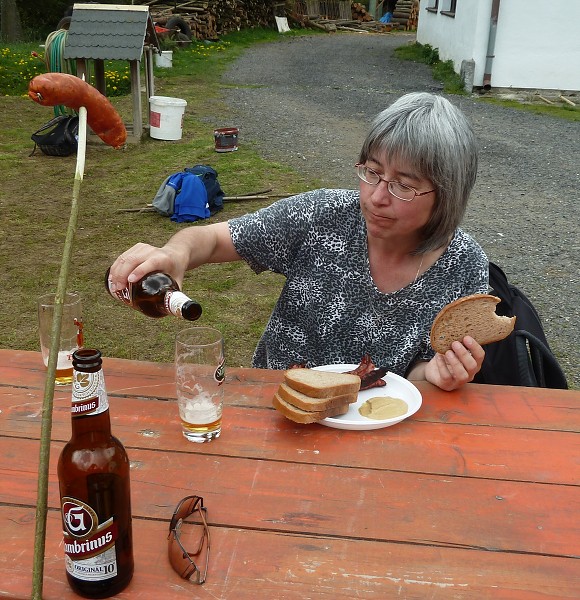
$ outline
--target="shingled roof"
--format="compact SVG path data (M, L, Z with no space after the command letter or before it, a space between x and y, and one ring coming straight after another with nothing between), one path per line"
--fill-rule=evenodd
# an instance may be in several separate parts
M153 23L147 6L133 5L89 4L74 4L71 22L64 52L64 59L80 59L123 60L133 61L141 59L144 44L146 40L155 46L159 46Z

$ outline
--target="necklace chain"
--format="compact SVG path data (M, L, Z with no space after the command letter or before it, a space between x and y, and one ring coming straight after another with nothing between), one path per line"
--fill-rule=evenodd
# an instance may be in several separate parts
M417 281L421 272L422 267L423 265L425 254L422 254L421 256L421 260L416 274L414 279L411 285L415 284Z
M373 327L372 342L374 343L376 336L378 335L379 325L383 317L378 313L371 295L369 293L369 304L372 312L371 317L374 324L375 322L375 327ZM410 288L416 283L421 273L424 261L425 254L422 254L420 263L417 271L415 276L413 280L409 285Z

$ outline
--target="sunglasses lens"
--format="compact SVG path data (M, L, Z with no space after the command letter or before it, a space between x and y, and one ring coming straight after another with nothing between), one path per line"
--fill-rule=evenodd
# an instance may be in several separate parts
M178 505L175 511L170 524L170 531L174 529L179 521L185 519L190 515L197 509L198 505L203 506L203 501L201 497L195 496L190 496L183 499Z
M182 578L189 579L192 574L196 572L196 566L191 559L188 554L182 546L179 539L176 536L175 532L171 532L169 539L168 553L171 566Z

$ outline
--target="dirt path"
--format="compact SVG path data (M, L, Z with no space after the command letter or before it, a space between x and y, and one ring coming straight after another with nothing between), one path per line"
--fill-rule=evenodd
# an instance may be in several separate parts
M580 201L580 128L578 124L488 104L475 95L448 97L469 115L481 146L479 174L464 226L481 244L491 260L503 267L510 279L530 296L542 316L548 338L565 371L571 385L580 389L579 346L577 339L580 323L580 290L578 285ZM353 188L358 186L353 167L371 119L399 96L410 91L441 92L441 85L432 79L428 66L398 60L393 55L394 47L414 41L412 34L381 35L341 34L287 39L250 49L234 63L223 79L229 85L226 97L240 131L240 144L253 143L264 156L303 171L321 180L324 186Z

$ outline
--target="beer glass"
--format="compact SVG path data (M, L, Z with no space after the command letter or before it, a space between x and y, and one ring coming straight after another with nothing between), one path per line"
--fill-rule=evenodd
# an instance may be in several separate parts
M71 383L73 371L72 358L72 353L83 345L82 337L82 304L80 295L75 292L67 292L64 297L61 330L55 381L55 385L66 385ZM38 312L40 343L44 366L48 366L56 294L50 293L40 297L38 301Z
M210 441L220 436L224 393L225 364L224 353L224 341L221 332L216 329L208 327L193 327L179 331L176 336L175 355L175 365L177 400L183 436L190 441L201 443Z

